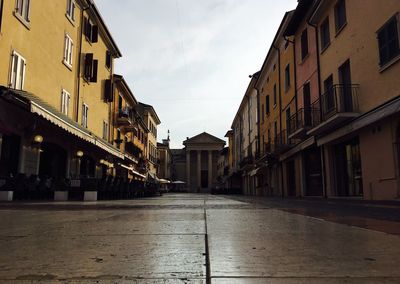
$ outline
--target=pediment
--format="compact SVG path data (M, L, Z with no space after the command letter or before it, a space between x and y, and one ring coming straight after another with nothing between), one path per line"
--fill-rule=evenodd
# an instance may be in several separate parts
M188 145L199 144L216 144L225 145L226 142L225 141L214 136L205 132L190 138L184 141L183 143L186 147Z

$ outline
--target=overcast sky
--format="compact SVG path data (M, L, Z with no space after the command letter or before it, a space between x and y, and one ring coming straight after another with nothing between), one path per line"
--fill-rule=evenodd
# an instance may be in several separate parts
M133 91L138 101L153 105L162 123L158 129L158 141L167 137L167 130L171 130L171 148L182 148L182 141L204 131L223 139L226 132L230 127L250 79L247 77L260 69L276 31L286 11L294 9L298 0L117 0L95 0L97 5L124 57L117 60L115 73L123 75Z

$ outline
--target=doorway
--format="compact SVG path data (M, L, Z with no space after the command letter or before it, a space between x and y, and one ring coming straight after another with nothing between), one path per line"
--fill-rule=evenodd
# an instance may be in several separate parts
M296 185L295 166L295 162L296 161L292 160L288 162L287 163L287 177L288 185L287 183L288 188L287 193L288 191L288 196L296 196Z
M1 138L2 139L1 143L0 164L0 177L4 177L12 175L15 176L18 172L18 166L20 150L20 137L16 135L7 135L3 134Z
M346 62L339 67L339 82L341 86L340 89L340 108L342 109L338 110L344 112L349 112L353 111L353 103L352 94L351 79L350 62L348 59Z
M304 153L304 162L306 181L306 188L305 192L306 196L323 196L322 173L321 156L320 149L315 147L308 150Z
M208 186L208 170L201 170L201 188L208 188L209 184Z
M67 156L67 152L61 147L57 145L52 143L45 142L41 144L40 164L39 169L39 176L56 177L66 177Z
M335 148L336 160L335 165L337 185L337 196L363 196L362 174L361 163L361 159L359 143L358 137L354 139L349 141L338 145Z
M96 164L94 160L94 159L87 155L83 155L85 156L82 156L80 166L80 176L88 178L89 177L95 177L95 174Z

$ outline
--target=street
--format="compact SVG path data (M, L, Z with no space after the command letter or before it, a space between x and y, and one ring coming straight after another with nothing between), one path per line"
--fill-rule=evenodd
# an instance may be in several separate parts
M327 214L314 213L319 202L280 206L279 200L258 199L254 197L238 197L192 194L169 194L159 197L123 201L75 202L0 203L0 283L207 283L400 283L400 246L399 223L397 219L383 220L385 207L370 206L371 216L360 214L346 218L347 210L335 220L335 211L326 219ZM386 206L391 215L400 210L398 206ZM362 226L369 222L375 223L376 227ZM378 208L381 214L375 214L373 208ZM307 206L314 209L307 213Z

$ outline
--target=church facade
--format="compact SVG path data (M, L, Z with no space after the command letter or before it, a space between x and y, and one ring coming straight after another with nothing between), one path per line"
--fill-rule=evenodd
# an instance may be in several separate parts
M203 131L203 133L187 139L183 142L184 148L178 150L176 149L172 151L173 155L173 175L176 180L181 180L186 182L186 185L189 192L209 192L217 183L217 177L218 175L217 168L219 153L224 147L226 143L225 141L207 133Z

